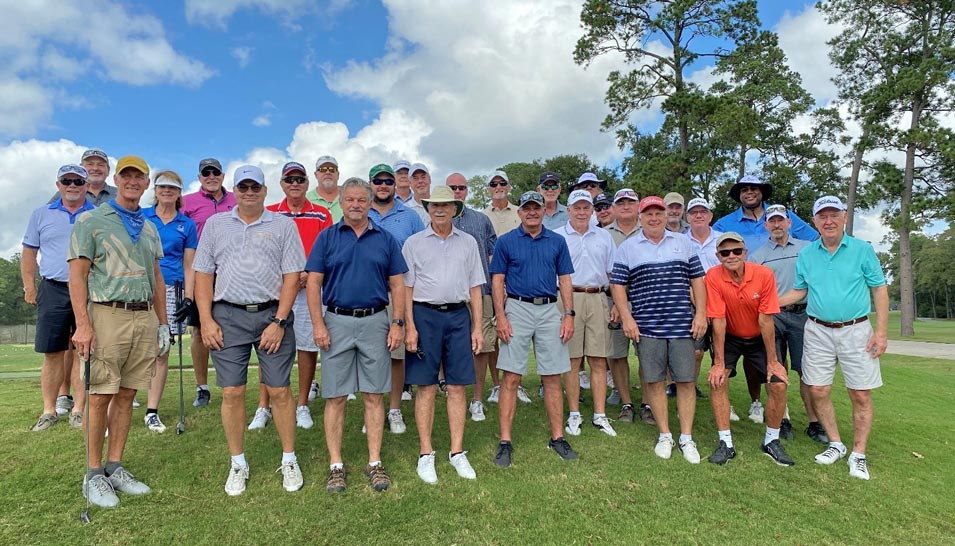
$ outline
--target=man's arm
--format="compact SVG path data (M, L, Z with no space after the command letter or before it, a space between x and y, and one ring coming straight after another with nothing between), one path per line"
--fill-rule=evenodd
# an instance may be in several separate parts
M876 326L872 336L867 345L866 349L873 359L877 358L885 352L887 345L887 329L889 309L889 298L886 284L881 286L871 287L870 290L875 303L876 313Z
M712 343L713 359L713 363L708 375L708 382L713 388L722 386L727 380L728 373L725 367L725 353L724 353L726 329L726 319L723 317L714 317L712 320L712 332L713 338Z
M504 343L509 343L512 333L511 326L505 312L505 301L506 297L505 280L505 275L501 273L492 274L492 299L494 307L496 319L496 328L498 336Z
M785 307L794 304L805 298L808 290L806 289L792 289L779 297L779 307Z
M71 304L75 316L76 328L72 341L80 357L85 359L89 358L94 339L94 333L92 329L88 312L88 280L92 263L88 258L77 258L69 261L70 276L69 281L69 288Z
M313 338L315 342L321 349L326 350L330 348L330 339L328 331L324 321L322 310L322 295L321 295L324 273L313 272L309 272L306 287L306 294L308 307L313 326Z
M631 339L638 342L640 336L639 329L631 313L627 295L627 286L619 284L611 284L611 293L615 308L619 316L623 332L627 338Z
M405 298L405 344L407 352L417 352L418 348L418 332L414 323L413 302L413 287L409 286L404 286Z
M222 348L224 342L221 329L212 316L213 285L214 277L212 273L205 273L197 271L195 274L195 285L194 292L195 298L195 303L199 313L200 319L202 343L211 350L217 350Z
M392 320L404 320L406 308L406 299L404 281L404 275L401 273L389 276L388 280L392 296L392 303L393 315ZM396 349L401 345L404 335L403 327L391 322L387 339L388 350L392 351Z
M566 274L558 276L558 285L560 296L565 312L561 320L560 337L563 343L567 343L573 335L574 329L574 317L565 313L574 308L572 283L570 274Z
M183 267L184 275L183 298L186 299L193 299L194 281L195 272L192 267L196 251L196 249L190 248L185 248L183 255Z
M153 306L159 320L160 325L168 324L168 319L166 311L166 300L165 285L158 260L154 260L154 283Z
M691 291L691 297L695 306L695 312L691 327L691 333L694 339L700 339L705 335L707 328L706 308L707 300L707 292L705 284L705 277L698 277L694 279L690 279Z
M475 355L479 353L483 347L484 340L483 331L483 297L481 285L469 288L469 295L470 299L469 304L471 312L472 326L471 331L472 351Z
M788 386L789 381L787 372L784 366L778 362L776 351L774 316L770 314L758 313L758 322L763 342L767 357L767 375L766 380L769 384L773 376L775 376Z
M38 269L38 265L37 258L39 249L26 246L23 246L20 261L20 270L24 293L24 300L31 305L36 305L37 288L36 287L36 277Z

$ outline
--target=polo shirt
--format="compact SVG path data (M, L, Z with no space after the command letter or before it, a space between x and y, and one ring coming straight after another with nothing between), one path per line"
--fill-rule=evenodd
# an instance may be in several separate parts
M671 230L668 224L665 229L678 233L688 234L691 228L690 224L682 219L680 222L680 228L677 230Z
M761 334L758 322L758 316L776 314L780 312L775 281L772 270L765 266L753 263L745 263L742 282L738 284L725 267L721 266L710 269L706 274L705 281L707 292L707 302L706 309L708 318L726 318L726 333L741 338L754 338Z
M574 271L571 276L572 285L579 287L595 287L606 288L610 282L608 276L613 268L613 255L616 249L612 236L605 230L588 224L588 230L583 234L578 233L569 222L557 231L566 241L571 257Z
M287 199L283 199L280 203L267 206L266 209L290 218L295 222L304 250L305 258L308 258L315 241L320 232L333 224L331 213L326 208L314 204L306 199L300 211L296 212L291 211L287 203Z
M743 236L746 248L751 252L755 251L769 240L769 233L765 228L765 212L758 221L745 216L741 205L737 210L717 220L712 227L720 232L736 232ZM809 241L815 241L819 236L815 230L790 210L790 216L792 223L789 236ZM763 206L765 211L766 204L764 201Z
M694 237L691 231L684 232L686 236L695 247L702 266L705 272L716 266L720 265L716 252L717 252L716 241L723 233L710 228L710 232L706 239L701 243Z
M550 230L556 230L569 221L569 216L567 212L567 207L558 202L557 203L555 212L551 215L547 215L546 210L544 212L543 223L544 227Z
M492 203L483 211L491 221L493 227L497 236L499 237L508 232L516 228L520 225L520 220L517 211L517 207L509 203L503 208L495 208Z
M180 212L194 221L196 225L199 237L201 237L203 232L206 221L215 214L231 211L237 204L234 194L229 192L223 186L222 190L223 194L219 201L216 201L214 197L210 194L201 189L199 191L189 194L183 196Z
M413 288L412 301L436 304L456 303L470 300L470 288L482 286L486 283L486 276L480 266L480 252L476 240L470 235L459 229L453 227L449 236L443 240L430 226L424 230L411 236L402 248L402 255L408 267L408 271L404 275L405 286Z
M771 239L764 245L754 252L748 254L749 261L769 267L774 273L776 280L778 295L782 295L792 290L795 277L795 270L797 258L800 251L811 243L810 242L788 237L785 245L779 245ZM797 303L805 303L804 298Z
M423 230L425 225L414 211L397 201L393 201L393 206L383 217L374 207L370 207L368 215L369 220L373 221L376 225L388 232L398 241L399 246L403 246L405 242L410 236Z
M24 247L39 250L39 272L41 277L67 283L69 276L69 266L67 262L67 252L70 242L70 237L75 221L80 214L95 208L90 199L86 199L82 206L72 213L63 206L61 197L52 203L38 208L34 210L28 222L22 243Z
M192 268L198 273L216 274L213 301L223 301L243 305L262 303L279 299L285 274L301 272L305 262L304 253L294 220L265 209L260 217L251 223L247 223L239 217L237 208L228 213L215 215L208 219L204 236L200 238Z
M573 274L574 268L568 247L563 237L544 227L536 238L524 231L523 224L517 228L499 237L489 269L491 275L504 274L507 288L507 293L527 298L542 297L557 297L557 276Z
M414 199L414 194L413 190L409 190L409 196L407 199L403 198L399 195L396 193L394 197L396 201L400 201L403 204L408 204L409 201L413 201Z
M491 293L490 275L487 267L497 242L497 235L489 218L483 213L465 207L460 216L452 220L453 226L470 235L477 241L482 268L485 279L482 289L482 294L487 295Z
M306 199L328 210L331 214L333 223L341 220L343 216L343 211L340 202L341 195L340 190L337 196L330 202L318 194L314 189L307 192Z
M117 196L118 192L118 188L109 184L105 184L98 194L94 195L91 191L87 190L87 199L92 202L93 206L96 207L111 200ZM48 204L53 204L62 197L58 191L53 195L48 202Z
M610 278L611 284L626 285L632 314L639 327L641 335L653 338L690 338L694 312L691 300L690 280L703 277L704 273L695 248L684 235L664 230L663 237L659 243L649 240L642 230L618 247L614 255L614 263Z
M406 273L408 269L401 253L401 247L392 235L370 221L361 236L357 236L352 228L342 220L319 234L305 267L306 272L323 273L322 296L323 304L352 309L378 307L388 304L389 277Z
M159 261L165 285L172 285L177 281L184 281L183 259L184 249L196 249L198 244L198 235L195 223L179 211L176 215L168 224L164 224L162 219L156 214L155 207L150 207L143 210L145 217L156 226L163 247L163 258Z
M417 201L413 197L403 203L404 207L416 213L424 225L430 224L430 217L423 205Z
M807 302L807 312L810 316L829 322L844 322L868 315L871 311L870 288L886 285L886 280L881 265L872 246L847 234L844 235L834 254L830 254L820 239L808 245L799 252L793 286L797 290L808 289Z
M610 233L616 246L618 247L626 240L634 236L642 230L638 220L633 230L629 234L619 228L617 222L615 221L608 225L604 228Z

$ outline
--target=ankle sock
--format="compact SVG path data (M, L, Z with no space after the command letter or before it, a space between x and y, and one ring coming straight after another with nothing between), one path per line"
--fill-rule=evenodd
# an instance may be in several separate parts
M87 473L88 479L92 479L94 476L101 475L105 475L105 471L104 467L99 467L95 468L88 468Z
M343 470L344 466L343 463L339 462L341 463L334 463L330 465L330 470L334 470L336 469Z
M457 452L451 452L449 455L449 459L454 457L463 453L463 451L459 451Z
M764 438L763 445L767 445L771 442L779 439L780 433L780 428L773 428L767 427L765 433Z
M231 456L231 462L233 466L238 466L247 469L248 465L243 452L238 455Z
M209 389L209 388L208 384L204 384L202 385L198 385L197 388L197 393L199 390L203 390L208 391Z
M158 412L158 408L147 408L146 413L146 415L153 414L157 414Z
M728 448L734 448L731 431L729 430L724 431L718 431L718 435L719 439L725 443Z
M282 457L282 466L291 462L298 462L294 451L291 452L283 452Z
M681 434L679 437L679 445L683 445L688 442L692 441L692 435L685 434Z

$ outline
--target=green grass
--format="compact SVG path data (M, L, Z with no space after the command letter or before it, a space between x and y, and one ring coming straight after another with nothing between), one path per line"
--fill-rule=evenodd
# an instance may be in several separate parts
M888 333L888 338L892 340L922 341L940 343L955 343L955 320L935 319L931 319L921 318L917 319L914 325L915 331L915 336L900 336L900 327L901 317L900 312L896 311L889 312ZM873 321L875 318L875 314L871 315Z
M403 404L409 432L401 436L386 434L382 456L395 484L384 494L373 493L357 469L367 461L359 402L349 402L344 447L349 489L339 496L324 493L327 459L318 403L312 407L318 427L298 434L297 451L307 482L302 492L284 493L277 473L281 449L273 426L247 437L246 453L252 469L248 492L238 498L228 498L222 490L228 467L228 453L218 413L220 391L214 390L212 408L187 410L187 433L175 436L178 372L172 369L161 411L170 430L164 435L149 434L142 425L143 410L136 410L124 463L155 490L150 496L137 498L123 497L118 510L92 509L93 524L84 526L77 519L84 505L79 486L83 469L82 432L60 425L43 434L29 432L39 407L39 379L0 380L0 501L0 544L518 544L767 544L951 544L955 535L955 500L951 494L955 421L938 417L952 414L955 391L955 370L949 361L890 356L883 359L885 387L875 392L876 422L869 451L872 482L851 479L843 462L824 468L811 461L820 448L800 432L806 425L795 388L788 393L798 436L786 446L798 463L794 468L779 468L757 451L764 427L744 420L733 425L739 456L725 467L688 465L676 452L672 460L662 461L651 453L657 432L647 425L615 423L620 437L609 438L590 428L572 441L582 460L566 464L546 449L547 433L541 402L519 407L515 425L515 466L504 471L491 463L498 432L496 406L490 406L487 421L466 426L466 448L479 477L475 483L459 479L446 461L447 427L443 403L439 402L434 440L439 453L439 485L426 487L415 475L417 441L412 402ZM699 402L694 434L704 458L715 448L715 430L708 402ZM40 362L28 349L0 346L0 373L34 369ZM841 427L848 433L850 416L844 390L834 396ZM735 406L744 414L748 403L743 380L736 379L731 393ZM536 394L536 377L527 377L524 385ZM248 411L255 407L255 390L248 390ZM191 372L186 374L187 392L193 391ZM591 411L589 396L583 412Z

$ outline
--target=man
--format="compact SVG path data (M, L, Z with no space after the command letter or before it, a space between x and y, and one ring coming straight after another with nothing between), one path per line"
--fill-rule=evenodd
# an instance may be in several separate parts
M144 217L139 201L149 185L149 169L144 160L135 156L125 156L117 162L114 180L118 191L115 199L77 218L71 235L67 259L69 263L69 292L77 327L72 339L81 360L89 359L89 415L84 416L88 434L87 469L82 490L90 502L102 507L116 507L119 502L116 492L132 495L147 494L152 490L136 478L121 465L131 420L132 402L137 390L149 388L155 367L156 356L165 354L169 349L170 335L166 312L164 284L159 264L162 253L162 245L156 227ZM105 466L101 463L107 425L110 433Z
M76 399L69 417L69 424L75 428L82 427L85 390L79 367L75 362L66 378L66 358L72 360L76 355L70 355L70 338L75 330L76 322L69 296L69 269L67 254L72 229L79 214L96 208L87 197L88 173L82 166L70 164L59 167L56 184L60 197L51 204L40 207L33 211L23 238L20 266L25 302L38 308L34 351L44 355L41 379L43 410L32 430L36 432L48 429L59 421L58 412L59 394L62 383L72 384ZM40 275L39 293L35 282L38 270Z
M291 218L295 223L307 259L319 233L332 225L331 215L328 210L309 201L305 196L309 185L308 176L304 166L296 162L288 162L283 167L280 183L285 196L281 203L267 206L267 210ZM318 352L318 348L312 337L312 325L308 310L305 287L308 275L303 271L299 275L298 290L292 308L292 313L295 319L292 323L297 352L299 393L295 409L296 427L310 430L314 425L309 409L310 391L318 389L314 381ZM262 429L272 419L269 401L269 391L265 384L260 382L259 391L259 404L248 430Z
M811 243L790 237L791 220L787 209L782 205L772 205L766 208L766 219L764 224L770 235L769 241L754 252L749 255L749 260L755 263L767 266L774 272L779 297L792 290L795 275L796 260L800 251ZM813 409L810 388L802 379L802 364L804 332L807 319L806 310L806 303L804 299L787 306L774 316L777 359L785 365L788 350L790 365L800 378L800 395L803 401L809 423L806 432L809 437L824 444L828 444L828 438ZM793 439L793 434L787 406L781 426L781 437L785 439Z
M326 155L319 157L316 161L315 177L317 182L316 189L306 194L307 199L316 204L325 208L331 212L333 221L338 222L344 214L340 203L340 192L338 184L340 176L339 166L336 157Z
M475 381L474 355L480 354L484 338L482 327L482 288L486 283L477 242L471 235L453 227L452 220L465 210L464 202L455 198L448 186L438 186L424 203L432 221L427 229L410 237L401 250L409 271L404 275L406 311L407 382L420 386L415 401L415 420L419 434L420 453L417 464L417 475L426 483L432 484L438 482L431 436L439 372L443 371L447 392L447 408L451 447L448 460L460 477L475 480L476 475L466 456L463 446L467 401L465 387Z
M508 176L505 171L498 170L493 173L488 181L488 192L492 203L483 211L491 221L498 238L520 225L520 220L517 213L517 207L509 202L508 197L510 188Z
M606 296L609 282L608 276L613 267L613 255L616 248L610 233L590 224L593 213L590 193L585 190L573 190L568 198L569 222L558 231L568 246L573 266L571 278L574 316L574 333L568 345L570 361L570 371L564 375L569 409L569 414L564 431L571 435L580 435L580 427L583 421L580 411L580 373L584 355L591 367L591 387L593 391L594 412L592 423L595 428L612 437L617 435L606 415L607 359L610 347L610 337L607 325L611 317Z
M369 220L393 236L401 247L410 236L423 230L425 226L416 214L394 198L396 177L391 167L385 164L380 164L370 168L369 177L374 195L369 213ZM394 434L402 434L407 430L401 411L405 370L405 348L401 344L391 352L391 366L392 390L389 402L388 422L390 431ZM388 315L393 317L395 309L391 300L388 309Z
M521 195L518 208L522 225L499 238L490 267L493 301L497 320L496 329L501 342L498 366L504 373L499 403L501 439L494 461L500 467L510 467L512 458L512 428L519 382L526 373L528 352L533 341L538 373L543 383L544 402L549 421L551 437L548 447L565 460L575 460L579 457L563 436L562 399L560 375L571 370L567 343L574 334L574 312L570 274L574 271L567 245L563 238L543 226L545 199L539 192L531 191ZM556 304L558 288L563 305L563 317Z
M293 220L264 209L267 190L263 172L257 166L245 165L235 169L233 189L238 197L238 205L228 214L215 215L207 221L205 235L200 239L193 265L196 275L196 303L200 316L202 341L211 350L217 385L223 388L222 421L231 456L230 469L224 490L230 497L243 494L249 477L249 466L244 454L245 395L251 350L255 349L259 364L260 380L267 388L282 447L281 471L285 491L301 490L303 479L295 454L295 411L290 388L290 374L295 356L296 337L287 329L294 321L292 310L305 260L301 242Z
M110 168L107 154L102 150L95 148L87 149L82 155L80 165L86 170L88 175L87 180L86 195L94 206L98 206L116 197L117 187L107 184ZM62 197L58 191L49 199L48 204L52 204Z
M593 197L594 205L594 211L598 227L606 228L609 225L614 221L614 211L612 205L612 199L610 195L606 193L599 193Z
M545 201L544 210L543 227L549 230L555 230L566 224L569 219L566 207L559 203L558 199L561 193L561 186L559 179L555 173L548 171L540 175L537 191L543 195Z
M664 202L667 208L666 215L667 224L665 229L678 233L687 233L691 226L683 219L685 202L683 196L676 192L669 192L664 197Z
M584 172L570 188L571 192L578 190L585 190L594 198L599 194L607 190L607 184L606 180L600 180L594 173L588 172Z
M365 470L375 491L383 491L390 486L391 481L381 462L381 447L384 421L383 394L391 391L391 368L389 353L398 347L404 337L405 294L403 276L407 269L397 241L388 233L369 221L368 214L372 199L371 185L357 178L349 178L342 186L343 219L319 235L306 266L309 277L307 286L309 307L313 323L313 336L322 353L322 395L326 400L324 420L325 436L330 458L330 470L326 486L328 492L342 492L347 487L341 448L347 395L357 392L362 394L369 460ZM389 288L394 302L394 318L390 322L386 310ZM328 306L323 317L322 305Z
M395 173L396 184L395 185L395 199L403 204L408 204L408 202L414 200L414 195L411 186L411 179L409 171L411 166L410 162L406 160L398 160L392 167Z
M224 176L221 164L216 158L207 158L199 161L198 176L201 188L196 192L182 196L181 212L195 222L200 241L206 221L216 214L231 211L236 205L235 195L223 188ZM192 327L191 353L196 383L196 397L193 407L207 407L211 400L211 392L208 385L209 352L205 344L200 342L201 337L200 330L199 317L193 302L186 299L181 309L177 310L177 320L188 317L188 322ZM194 286L190 292L195 295Z
M745 238L746 248L756 251L768 240L769 236L763 225L765 218L765 208L772 198L773 188L771 184L763 182L757 177L750 175L746 175L733 185L729 191L730 197L741 205L737 210L721 218L714 223L713 228L721 232L735 232L740 234ZM808 241L813 241L820 237L818 233L804 221L795 214L791 214L792 226L789 231L792 237Z
M488 366L491 364L492 392L495 388L499 393L499 383L496 362L491 363L489 356L495 351L497 339L494 320L490 278L488 264L497 242L497 236L490 220L486 215L464 206L460 215L452 220L453 227L470 235L477 241L482 269L485 281L481 286L482 302L482 326L483 340L480 350L474 356L475 378L474 393L468 408L472 421L482 421L486 418L483 400L484 385ZM461 173L453 173L447 177L446 183L453 193L455 199L465 204L468 194L467 179Z
M644 395L657 422L660 436L653 452L664 460L670 458L674 441L669 428L667 399L664 390L664 381L668 372L677 385L677 405L681 431L679 445L685 459L693 465L701 461L692 434L696 397L695 383L697 378L693 361L693 340L703 336L706 329L705 307L706 297L702 268L693 246L685 236L666 230L666 205L659 196L644 197L639 206L642 231L625 242L616 250L610 282L614 303L621 318L624 335L635 341L643 378L647 382Z
M772 271L764 266L746 262L746 250L743 237L731 231L720 236L716 243L718 255L722 266L711 268L706 274L705 280L707 291L707 315L712 321L714 358L708 377L711 393L711 404L718 429L719 445L708 461L721 466L736 456L730 428L729 379L735 376L737 363L741 357L748 357L753 366L767 379L769 394L766 411L766 430L761 448L777 465L790 466L795 464L780 442L780 426L786 402L786 388L788 381L786 370L776 359L773 317L779 310L777 291Z
M412 199L408 200L404 205L417 214L425 225L430 221L429 216L423 205L423 199L430 198L431 184L430 170L422 163L413 163L409 169L409 173L413 190Z
M879 356L885 352L889 301L885 278L879 261L871 245L845 234L846 207L838 197L826 196L816 200L813 209L813 223L821 234L821 239L804 248L797 259L794 289L781 298L780 306L792 305L807 296L808 321L805 329L803 379L811 388L813 407L830 440L827 449L814 458L818 464L832 464L846 455L846 447L841 440L830 395L836 362L840 364L853 410L854 442L848 461L850 477L869 480L866 449L873 420L872 390L882 385ZM871 308L870 296L875 302L877 323L874 330L868 318Z

